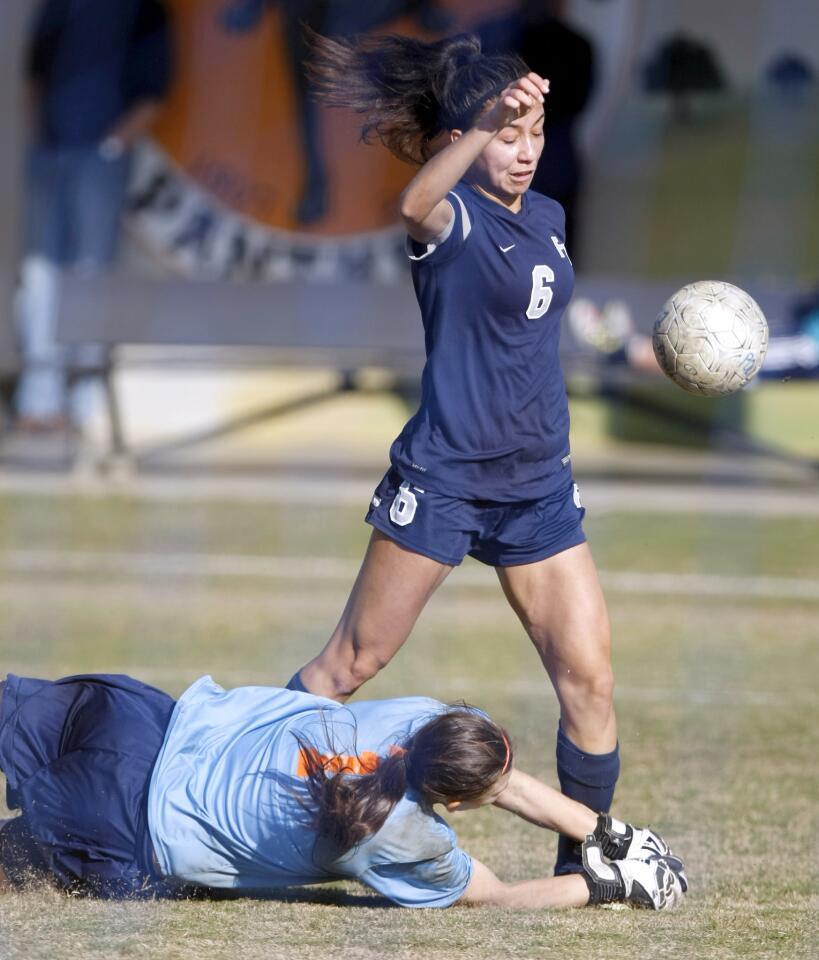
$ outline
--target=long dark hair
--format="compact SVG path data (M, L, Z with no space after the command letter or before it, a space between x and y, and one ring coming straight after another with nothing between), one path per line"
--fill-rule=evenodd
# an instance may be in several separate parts
M310 799L309 807L318 840L328 841L340 856L380 829L395 805L411 787L427 805L454 800L474 800L483 795L512 765L512 746L507 733L481 712L465 706L456 706L430 719L405 743L394 748L388 757L356 760L352 766L338 755L323 755L311 745L299 740L300 758Z
M503 89L529 70L521 58L513 54L482 55L479 37L462 34L430 43L399 35L366 36L333 39L308 31L309 56L306 67L317 98L329 106L349 108L365 116L361 131L362 139L370 143L375 135L399 158L420 165L430 157L432 143L440 133L454 129L467 130Z

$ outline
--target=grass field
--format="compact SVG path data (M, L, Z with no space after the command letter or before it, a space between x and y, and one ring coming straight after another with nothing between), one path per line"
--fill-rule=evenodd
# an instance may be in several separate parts
M48 890L0 899L0 959L72 957L255 958L554 957L583 960L626 957L805 958L816 943L817 639L819 616L819 518L590 513L586 527L605 580L614 628L623 771L615 807L625 817L657 826L686 858L693 889L683 910L666 916L628 910L505 913L497 910L402 911L388 908L355 884L311 891L303 900L108 904L69 899ZM95 499L9 496L0 501L0 670L46 676L93 670L128 672L177 693L205 671L222 683L281 682L327 637L341 609L367 537L358 508L330 503L173 503L121 498ZM515 733L520 766L554 783L553 748L557 715L552 691L490 573L470 562L454 574L427 608L410 643L365 692L372 697L422 693L484 705ZM548 872L554 853L553 837L496 810L482 810L453 818L465 847L509 880ZM680 590L664 592L662 574L678 574Z

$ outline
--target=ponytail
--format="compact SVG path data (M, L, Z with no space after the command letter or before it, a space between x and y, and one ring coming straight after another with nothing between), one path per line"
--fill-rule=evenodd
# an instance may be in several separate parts
M317 98L328 106L348 108L364 116L360 137L367 143L377 138L400 159L413 164L422 164L429 158L433 141L443 132L454 129L468 129L487 105L507 86L529 69L517 55L482 55L480 39L473 35L463 34L430 43L399 35L367 36L331 39L308 30L310 53L306 68Z
M351 774L343 767L334 774L332 769L339 769L335 759L320 756L317 751L301 745L302 757L306 771L307 785L312 803L313 823L318 838L327 841L340 855L356 846L382 826L392 809L405 793L407 786L405 753L396 753L380 761L372 772L365 774Z
M304 772L310 800L309 807L318 839L328 841L341 856L381 828L394 807L409 789L415 791L423 803L430 805L455 800L475 800L482 796L512 766L512 751L508 735L483 713L460 705L432 718L413 735L403 747L393 747L389 755L363 764L358 760L342 759L339 755L323 756L314 747L299 739L300 767Z

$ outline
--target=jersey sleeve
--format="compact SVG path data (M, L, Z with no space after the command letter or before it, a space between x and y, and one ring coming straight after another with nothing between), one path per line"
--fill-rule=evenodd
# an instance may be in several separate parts
M452 217L443 231L436 237L425 245L407 236L406 251L409 259L415 263L429 263L436 264L444 262L457 255L464 247L472 230L474 214L468 199L463 198L464 191L451 190L446 197L452 208Z
M381 830L359 848L349 865L350 873L396 904L406 907L448 907L462 897L472 876L472 859L459 847L455 833L445 820L413 799L408 794L397 806Z
M449 850L434 858L406 863L377 864L359 878L370 887L400 906L414 908L446 908L461 899L470 881L472 872L472 859L454 843Z

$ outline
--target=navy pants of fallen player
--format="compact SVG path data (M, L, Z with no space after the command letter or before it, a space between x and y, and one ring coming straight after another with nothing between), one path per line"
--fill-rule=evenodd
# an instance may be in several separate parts
M80 675L52 682L10 675L0 686L0 768L7 780L7 807L23 811L0 828L0 866L13 886L23 885L28 878L47 879L65 889L107 898L153 896L167 893L154 864L147 822L147 802L150 777L174 706L174 700L160 691L122 675Z

